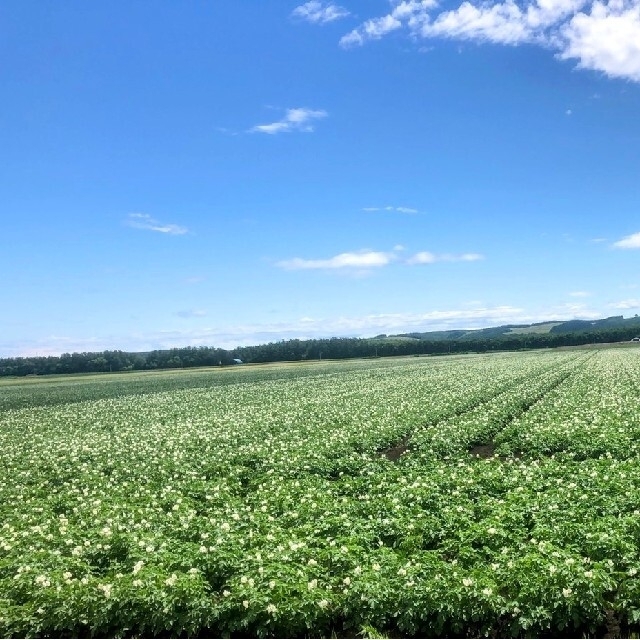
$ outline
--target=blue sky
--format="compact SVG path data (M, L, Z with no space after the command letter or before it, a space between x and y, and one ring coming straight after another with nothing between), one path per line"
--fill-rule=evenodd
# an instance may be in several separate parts
M340 2L143 1L111 2L5 0L0 5L0 248L0 357L111 349L136 350L192 345L236 346L295 337L356 336L640 313L640 1L544 0L520 2L344 0Z

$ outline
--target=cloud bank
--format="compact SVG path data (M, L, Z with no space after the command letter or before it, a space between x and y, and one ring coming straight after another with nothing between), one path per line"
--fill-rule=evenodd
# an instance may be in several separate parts
M58 355L64 352L101 351L108 349L120 349L126 351L145 351L178 347L204 345L231 349L237 346L244 346L295 338L304 339L331 337L368 337L383 333L389 334L454 329L476 329L507 324L522 324L554 320L591 319L603 317L603 313L591 310L581 305L565 305L539 310L525 309L509 305L487 306L477 304L463 308L435 309L422 312L369 314L358 316L324 317L320 318L302 317L296 320L228 326L196 328L180 330L176 329L107 337L74 338L67 336L52 336L19 344L0 343L0 357L42 355Z
M536 44L554 51L560 60L576 60L578 68L602 72L609 76L640 82L640 0L535 0L531 2L510 0L499 2L474 2L466 0L453 10L437 11L436 0L405 0L397 2L389 14L367 20L341 38L340 45L345 48L360 46L368 41L379 39L394 31L404 29L415 39L444 38L511 45L527 43Z

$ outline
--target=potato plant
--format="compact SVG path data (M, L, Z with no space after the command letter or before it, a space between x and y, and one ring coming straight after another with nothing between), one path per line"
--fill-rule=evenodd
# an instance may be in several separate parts
M575 633L602 635L613 625L636 631L640 620L640 467L638 460L640 359L637 351L614 349L372 361L357 367L323 366L266 380L247 369L233 382L195 387L177 378L174 389L155 390L137 381L134 394L111 397L87 386L87 398L46 405L0 411L0 636L320 636L389 633L398 635L521 636ZM386 453L395 446L403 454L391 459Z

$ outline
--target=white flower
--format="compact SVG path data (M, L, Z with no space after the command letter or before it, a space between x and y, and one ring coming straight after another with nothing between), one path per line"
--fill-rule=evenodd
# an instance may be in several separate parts
M316 587L317 589L318 580L316 579L314 579L309 582L308 583L308 590L314 590Z
M140 587L143 585L143 581L139 579L137 579L132 582L132 583L134 587Z
M374 563L372 566L373 570L375 571L379 571L381 567L378 563Z
M469 587L473 585L473 579L471 578L463 578L462 582L465 587Z
M112 586L111 584L98 584L97 587L100 591L101 590L106 598L110 598L111 594Z
M230 596L231 594L232 593L228 590L224 590L223 592L223 596L226 597Z
M593 571L589 570L584 572L584 576L587 578L592 578L594 574L593 575Z
M491 535L495 535L498 532L496 528L492 527L490 528L489 528L487 532Z
M572 589L570 588L563 588L562 592L564 597L566 598L570 597L572 593Z
M173 586L176 584L177 580L178 579L176 574L172 573L170 577L165 580L165 585L169 586Z
M482 590L483 595L484 595L488 597L492 595L492 589L488 588L486 588Z
M231 528L231 526L227 523L226 522L221 525L221 529L226 532L229 532Z
M267 605L266 611L271 614L273 614L277 612L277 608L274 604L270 603L271 604Z
M634 576L636 575L638 571L637 568L631 568L630 570L629 568L628 575L630 576Z
M136 562L133 568L132 574L133 573L135 576L141 570L144 565L144 561L140 560L141 561Z
M274 580L270 580L272 581L269 581L268 585L270 589L274 589L276 585L276 582Z
M349 577L345 577L343 580L343 584L346 584L344 585L349 586L351 583L351 579Z
M329 604L328 600L324 599L323 599L318 602L318 606L322 609L326 609L329 605Z
M355 575L359 576L362 572L362 570L360 566L356 566L358 567L355 567L354 571L353 571Z
M249 605L249 601L247 600L243 600L243 607L246 609L248 609Z

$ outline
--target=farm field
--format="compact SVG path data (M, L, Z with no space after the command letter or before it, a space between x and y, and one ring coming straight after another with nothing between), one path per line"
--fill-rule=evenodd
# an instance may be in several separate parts
M611 348L253 367L216 370L2 381L0 391L0 636L237 636L241 637L470 636L628 635L640 631L640 348Z

